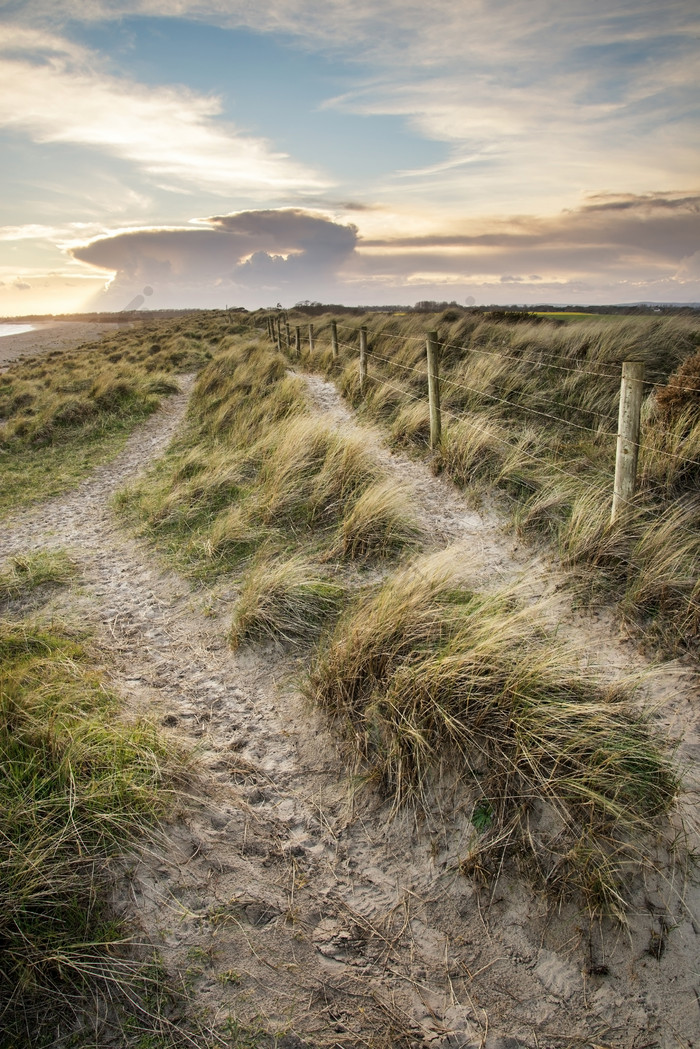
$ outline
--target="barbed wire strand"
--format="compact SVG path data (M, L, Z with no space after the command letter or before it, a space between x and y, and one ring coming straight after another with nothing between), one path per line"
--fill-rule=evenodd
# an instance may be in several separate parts
M462 389L497 402L521 409L526 412L547 418L560 423L593 433L599 436L606 436L615 437L616 433L582 425L533 408L518 401L511 401L487 392L450 379L443 375L439 380L441 384L448 384L455 388ZM396 363L372 353L372 358L383 361L393 367ZM417 368L411 368L407 366L397 365L410 370L418 372ZM564 407L572 407L563 405L559 402L552 402ZM612 417L604 416L604 418L610 419Z
M478 396L495 400L513 407L557 421L564 425L591 432L598 436L618 437L620 433L585 426L533 408L520 401L511 401L506 398L499 398L487 392L450 379L443 375L439 378L440 383L446 383L454 387L474 393ZM372 359L381 361L391 366L425 376L427 382L427 374L423 373L417 366L407 366L380 356L375 352L371 352ZM655 448L655 453L669 456L685 463L700 467L700 461L678 454L666 449ZM564 408L598 414L592 409L579 408L556 401L551 402ZM672 433L659 427L654 427L655 432L672 438L676 436ZM601 413L600 418L615 422L615 418Z
M516 450L534 462L554 471L595 493L599 493L599 489L566 470L551 460L547 460L514 444L509 440L494 433L492 429L486 429L477 425L473 418L463 413L458 414L442 407L442 414L457 422L466 422L473 429L486 435L502 444L510 450ZM381 379L373 375L368 375L370 381L399 393L415 401L425 403L425 397L414 393L404 387L395 386L382 377ZM668 524L668 515L674 511L666 511L666 518L661 514L653 513L650 508L641 508L633 502L622 498L622 502L636 510L642 509L653 520L664 524ZM393 366L403 367L405 370L418 372L418 367L401 365L368 351L368 355L375 359L383 360ZM676 526L678 530L698 541L698 533L681 526ZM339 346L352 350L357 348L349 343L339 341ZM621 558L617 559L640 571L640 566ZM614 480L614 475L605 470L601 475L608 480ZM570 426L569 421L561 420L554 416L546 416ZM700 466L695 460L683 459L687 462ZM464 388L483 395L483 391L476 391L468 387ZM525 409L540 415L544 414L531 409ZM674 591L681 596L686 597L679 590ZM508 404L512 406L511 402L502 402Z
M522 411L549 419L567 427L571 427L591 433L598 437L619 437L617 432L586 426L531 407L519 401L511 401L448 378L444 375L439 378L441 382L499 403L518 408ZM700 461L657 446L654 450L656 454L662 455L692 466L700 467ZM418 374L423 372L416 366L405 365L398 362L381 356L374 351L368 349L368 355L390 366ZM571 410L596 414L602 419L614 422L614 417L597 412L593 409L581 408L553 400L556 405ZM676 435L662 428L655 427L656 432L676 440ZM352 344L339 340L338 345L355 352L357 347ZM354 331L359 330L339 325L343 330ZM580 374L595 374L581 370Z
M493 438L513 450L517 448L512 442L476 424L471 416L455 413L443 408L442 414L457 421L468 422L472 428ZM553 461L545 459L523 449L518 449L531 459L545 466L594 491L599 491L594 486L575 475L565 470ZM388 382L384 378L380 379L375 376L369 376L370 380L404 395L411 399L425 403L425 398L408 390L404 387L398 387ZM645 508L645 512L654 520L665 523L664 518L661 514L655 514L649 508ZM690 530L679 525L677 529L697 541L698 533ZM614 483L614 475L608 471L601 471L601 476ZM636 503L622 498L623 502L635 509L639 509Z
M520 363L532 365L536 367L548 367L576 374L584 374L599 378L619 379L619 375L615 372L605 373L594 372L578 367L574 368L551 364L540 361L505 353L501 351L452 343L440 342L441 348L450 348L465 352L478 354L516 361ZM406 335L400 336L389 333L373 332L373 336L378 339L386 337L408 341L408 340L426 343L426 337ZM554 359L568 360L564 355L548 355L543 351L539 352L544 356L550 356ZM343 326L344 330L356 332L360 330Z

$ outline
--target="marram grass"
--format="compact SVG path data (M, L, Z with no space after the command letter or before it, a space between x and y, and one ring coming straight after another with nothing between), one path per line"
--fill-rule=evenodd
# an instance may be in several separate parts
M85 643L64 629L31 621L0 621L0 814L0 1014L4 1030L35 1029L36 1045L42 1044L37 1033L84 1006L99 986L117 999L138 975L138 966L122 949L126 932L108 908L119 862L129 849L144 843L169 807L179 762L145 722L122 722L115 701L91 667Z
M625 872L640 865L640 841L653 834L659 819L671 810L680 786L671 760L656 739L647 715L639 711L626 685L604 686L582 671L570 654L551 638L532 609L520 610L512 594L479 595L455 579L447 555L414 563L388 579L373 595L360 597L339 622L333 637L317 655L309 676L308 693L341 721L361 760L397 802L423 803L437 775L450 769L488 805L490 828L479 845L482 866L489 851L530 854L541 877L558 891L580 890L592 906L620 913ZM544 805L555 814L560 831L549 840L530 833L534 813ZM587 849L586 865L580 866L575 859L580 849Z
M163 397L178 392L179 386L174 374L196 370L211 357L217 336L211 332L212 344L202 331L195 338L185 338L182 319L118 331L89 346L60 350L14 363L0 375L0 457L4 466L0 474L0 514L20 505L56 495L74 486L97 466L111 460L121 449L130 433L160 406Z
M36 592L43 592L50 588L67 584L75 576L77 568L65 551L59 550L37 550L32 552L12 556L5 565L0 567L0 605L26 598Z
M201 578L245 569L262 548L283 555L303 546L307 554L328 561L394 557L417 541L420 532L402 486L392 483L372 452L372 435L360 429L342 433L330 418L311 415L301 379L288 375L285 359L262 345L243 341L230 344L202 373L194 393L187 431L148 478L120 495L119 507L141 520L145 531L165 548L181 570Z
M440 314L378 315L338 319L342 334L340 354L332 369L340 388L362 416L385 424L394 442L426 449L427 409L426 332L439 331L443 445L432 459L433 466L448 473L474 499L490 489L506 493L521 533L546 535L575 567L574 584L588 573L583 589L614 602L621 617L635 626L646 645L669 654L698 650L698 550L685 542L681 565L669 549L660 560L670 568L664 579L651 552L659 550L659 537L678 514L698 516L700 472L700 414L698 407L700 329L696 317L585 317L568 325L512 313L451 310ZM610 516L621 369L624 360L644 361L647 383L643 408L638 491L630 515L636 522L615 551L616 532L602 519ZM360 392L357 343L360 324L368 327L368 377L364 393ZM316 323L318 353L311 364L321 368L329 337L330 315ZM581 515L587 505L593 511L590 523Z
M323 575L316 566L300 554L286 559L269 560L265 555L244 575L241 585L241 592L235 607L230 635L231 644L236 648L246 641L273 641L297 644L308 643L334 623L346 598L346 587Z

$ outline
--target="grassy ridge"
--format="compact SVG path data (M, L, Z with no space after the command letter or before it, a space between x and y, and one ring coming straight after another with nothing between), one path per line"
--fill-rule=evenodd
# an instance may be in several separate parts
M203 370L194 392L186 431L146 479L120 494L118 504L188 576L209 580L231 572L240 578L241 596L232 629L234 642L260 637L306 640L337 614L344 589L342 575L351 565L394 557L417 540L419 532L402 486L390 481L368 448L368 434L341 434L329 420L310 415L303 380L288 374L288 364L281 355L254 342L234 338L224 342L217 358Z
M672 809L679 785L672 763L626 687L602 688L552 639L532 609L522 609L516 594L480 595L455 576L449 557L406 562L414 537L406 499L398 505L396 487L382 472L372 454L370 435L342 434L309 412L303 385L276 351L254 341L232 340L199 377L187 430L150 477L121 496L121 506L188 573L207 580L227 572L240 581L231 628L231 644L269 638L316 646L308 683L308 694L340 720L366 770L399 803L427 799L437 776L449 766L473 792L475 839L463 869L494 874L506 853L531 856L530 871L556 893L578 892L595 911L624 912L627 875L644 867L644 843L658 832ZM400 388L397 399L375 382L361 410L409 428L412 419L424 427L425 416ZM389 561L361 585L353 565L404 553L397 569ZM353 398L354 362L340 377ZM334 367L323 350L315 362ZM542 824L542 811L549 813L550 831Z
M303 382L289 373L286 359L257 340L230 333L226 317L211 317L208 330L146 336L129 361L110 361L140 383L163 380L162 354L173 351L172 370L203 363L184 432L147 478L120 495L119 508L189 576L209 582L225 574L239 589L231 620L230 643L275 639L313 651L308 693L342 722L366 770L398 803L424 800L445 768L457 773L473 807L474 841L462 864L464 872L494 879L505 855L529 858L528 871L557 895L574 892L594 909L623 914L631 875L643 869L655 835L665 833L679 784L667 754L624 686L607 690L589 678L513 593L485 597L438 560L415 560L421 537L406 494L376 462L371 431L341 435L332 423L311 413ZM574 325L554 332L573 341L553 343L547 326L484 321L482 330L445 317L442 328L447 411L463 416L448 421L439 465L471 488L496 484L511 494L521 515L520 528L547 532L573 565L596 563L604 587L619 599L638 603L625 614L645 619L661 591L667 601L686 573L683 631L692 627L693 553L676 542L693 507L687 477L675 472L647 485L636 522L626 519L621 537L607 532L599 504L609 440L603 432L618 392L609 343L584 347ZM38 829L41 842L57 830L70 846L68 867L50 883L65 882L95 926L71 930L76 962L54 964L64 947L41 939L43 925L18 891L30 877L7 871L20 903L7 902L7 914L26 914L34 938L31 958L17 950L7 1001L57 989L68 975L80 990L104 971L92 947L120 937L98 902L114 846L110 783L123 803L113 814L121 845L158 815L166 758L155 739L106 739L114 714L77 639L16 621L8 626L2 695L8 697L7 761L16 761L22 796L28 795L27 777L46 795L49 824ZM368 397L360 401L354 346L344 348L340 368L332 362L319 324L313 365L335 373L362 413L389 426L395 441L423 448L428 434L422 336L399 328L411 320L376 317ZM86 827L73 840L53 813L65 812L65 785L75 779L86 792ZM13 564L5 577L8 596L41 582L46 565ZM670 338L663 363L651 374L664 381L693 351L691 335L682 345ZM67 449L86 448L96 419L89 415L65 429ZM645 572L631 575L622 543L635 541L647 550ZM90 855L86 845L97 848L81 889L73 889L74 859ZM663 438L688 442L688 424L666 414ZM670 531L648 530L645 515L673 507ZM16 437L33 456L64 445L60 436L44 447L27 433ZM578 358L602 375L594 392L577 375ZM5 840L23 840L30 858L35 844L19 823L7 827ZM543 375L555 379L565 346L570 358L557 391L543 387ZM634 329L619 353L647 344L647 333ZM678 644L677 615L656 614L658 632L669 618ZM526 406L534 394L544 413L535 423ZM593 431L575 431L564 424L582 417ZM488 369L464 344L487 350ZM30 766L32 754L59 766ZM94 746L94 757L81 761L79 748ZM549 420L556 399L563 423ZM19 812L19 803L8 797L4 809ZM488 404L473 391L494 390ZM11 748L25 739L32 741L21 754ZM42 416L36 404L29 431Z
M474 497L495 487L511 499L518 529L525 535L544 535L556 545L563 561L580 581L580 594L615 601L622 616L669 652L697 649L700 621L700 392L699 323L689 318L588 320L565 326L491 319L449 312L438 318L366 316L356 323L367 324L370 334L370 377L367 395L360 397L355 326L341 328L340 362L331 361L329 319L316 324L317 352L307 362L336 376L341 388L365 418L382 421L396 442L425 450L429 436L424 331L437 327L441 343L443 442L434 466L447 472ZM645 360L648 385L643 414L639 491L623 519L610 523L621 361Z

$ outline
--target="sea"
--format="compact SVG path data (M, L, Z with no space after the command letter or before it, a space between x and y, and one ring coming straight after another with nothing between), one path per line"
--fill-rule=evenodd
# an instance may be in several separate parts
M12 335L16 335L28 332L34 330L34 325L28 324L18 324L0 323L0 337Z

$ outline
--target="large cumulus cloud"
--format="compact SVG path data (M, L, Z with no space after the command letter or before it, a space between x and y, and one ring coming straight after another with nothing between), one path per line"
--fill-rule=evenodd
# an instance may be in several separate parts
M338 295L338 273L354 253L358 234L355 226L339 224L322 215L299 209L246 211L209 218L200 228L130 230L102 237L71 251L75 259L116 273L103 304L117 307L139 293L141 284L152 286L155 292L151 302L154 307L185 305L218 306L240 300L244 305L262 305L281 300L288 304L303 298L331 298Z

